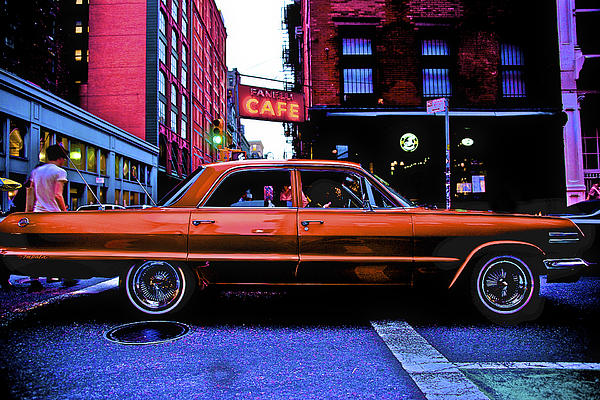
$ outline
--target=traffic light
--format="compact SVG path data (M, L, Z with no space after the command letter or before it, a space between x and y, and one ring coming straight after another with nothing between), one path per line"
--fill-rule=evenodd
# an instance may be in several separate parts
M223 144L224 123L223 119L219 118L212 120L211 128L212 138L213 144L219 147Z

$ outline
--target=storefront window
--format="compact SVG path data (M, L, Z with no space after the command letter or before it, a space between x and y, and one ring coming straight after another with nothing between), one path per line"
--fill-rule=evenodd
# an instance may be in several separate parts
M42 130L40 136L39 162L46 162L46 150L49 145L51 145L52 140L54 136L54 134L46 130Z
M97 200L95 198L95 193L92 190L93 190L96 188L92 187L91 187L92 189L91 191L89 187L87 189L87 204L93 204L97 203Z
M75 211L78 207L82 205L82 199L81 199L83 195L84 185L75 183L70 183L69 197L70 199L70 210Z
M105 187L100 187L99 195L99 199L101 203L105 204L107 202L107 198L106 196L107 192L107 188Z
M59 137L61 136L57 135L56 142L56 144L62 145L63 149L68 150L69 148L69 142L68 138L64 137Z
M115 192L115 204L121 204L121 191L118 189L116 189Z
M84 162L84 145L80 142L72 140L74 141L71 141L70 156L72 162L77 169L83 169L85 165Z
M123 162L123 178L127 180L131 179L130 178L130 162L128 159L124 159Z
M115 179L120 179L121 177L121 171L120 167L121 157L117 155L115 157Z
M96 148L92 146L87 146L87 171L95 173L97 172L97 165Z
M123 191L123 205L126 206L130 205L130 195L129 191Z
M106 176L107 174L107 164L108 154L104 151L101 150L100 155L100 174Z
M25 158L25 149L24 142L27 131L27 129L23 123L12 120L10 122L9 147L9 155L13 157L18 157Z
M137 192L131 192L131 205L136 205L140 204L139 199L139 193Z

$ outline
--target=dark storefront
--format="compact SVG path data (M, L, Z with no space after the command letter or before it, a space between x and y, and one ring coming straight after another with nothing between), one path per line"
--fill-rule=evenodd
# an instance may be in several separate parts
M450 116L451 156L452 160L451 181L452 207L485 210L535 212L561 206L564 201L564 166L562 160L562 127L558 118L550 113L536 113L532 115L516 116L516 112L506 114L487 112L471 112L464 116ZM312 114L317 131L312 132L318 145L313 148L313 158L337 158L336 145L348 145L348 160L357 162L388 182L402 194L420 204L445 207L445 158L444 117L428 115L386 115L382 111L377 117L345 110L341 112L318 110ZM401 147L401 137L412 132L411 142ZM414 137L418 140L415 148Z

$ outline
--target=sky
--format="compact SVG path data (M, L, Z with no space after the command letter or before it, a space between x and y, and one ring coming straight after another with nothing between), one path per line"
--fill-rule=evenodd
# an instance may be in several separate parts
M215 0L218 9L222 12L227 33L226 52L226 63L229 70L237 68L240 74L263 77L280 80L284 78L282 62L282 46L284 35L282 27L282 7L291 0ZM262 140L264 147L264 154L272 153L274 159L292 158L292 148L285 140L282 123L242 119L245 130L247 140ZM282 83L254 79L242 76L240 83L272 88L283 89Z

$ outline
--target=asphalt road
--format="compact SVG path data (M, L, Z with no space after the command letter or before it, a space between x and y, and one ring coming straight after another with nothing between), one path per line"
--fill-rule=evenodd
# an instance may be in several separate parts
M110 330L121 325L146 319L129 311L118 291L100 280L83 281L75 288L63 289L52 283L42 293L28 294L22 286L11 293L0 293L0 397L8 399L399 399L600 399L600 330L595 323L600 315L600 277L587 277L575 284L543 284L541 293L546 299L546 308L539 320L514 327L491 326L460 300L425 290L363 289L349 288L293 288L281 291L252 289L209 292L195 298L183 312L169 320L186 324L191 330L181 338L163 343L136 345L115 343L104 337ZM147 328L139 337L151 338L158 333Z

